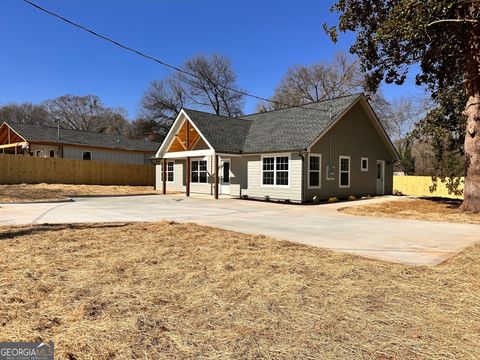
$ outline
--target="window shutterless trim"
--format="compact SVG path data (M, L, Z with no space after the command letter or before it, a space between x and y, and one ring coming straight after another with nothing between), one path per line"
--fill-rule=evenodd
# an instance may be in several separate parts
M350 183L351 165L350 156L342 155L340 155L339 158L339 168L338 172L339 176L339 188L350 188L351 182ZM347 173L348 175L348 185L341 185L342 176L342 173ZM348 170L346 171L342 171L342 169L341 165L342 159L347 159L348 161Z
M208 157L205 157L201 158L194 158L190 159L190 183L197 184L209 184L209 173L208 168L209 164ZM193 162L198 162L198 167L196 171L198 175L198 181L193 181L193 175L192 177L193 171ZM206 163L206 170L204 171L200 171L200 162L202 162L203 161L207 162ZM202 173L205 172L206 174L206 181L201 183L200 178L200 174Z
M92 151L82 151L82 160L87 161L89 161L93 160L93 155ZM90 158L87 160L84 157L84 156L87 152L88 153L90 154Z
M175 161L167 161L166 163L166 167L165 172L166 170L166 175L167 183L174 183L175 181ZM172 181L168 180L169 176L168 177L169 173L172 173ZM171 171L169 171L169 163L173 164L173 167Z
M291 188L291 153L274 153L270 154L261 154L260 168L261 172L260 173L260 186L263 187L287 188ZM283 172L286 170L277 170L277 157L288 157L288 185L276 185L277 176L277 172ZM274 158L273 166L273 170L264 170L267 172L273 172L273 184L263 184L263 172L264 174L263 165L263 158Z
M316 153L309 153L308 156L308 165L307 172L308 170L307 179L307 188L310 189L321 189L322 178L321 174L322 164L322 154ZM319 159L319 167L318 171L316 170L311 171L310 167L311 157L318 157ZM319 180L319 184L315 186L311 186L310 183L311 172L318 172L319 176L318 175Z
M361 157L361 161L360 168L362 172L368 172L369 170L369 161L368 157ZM366 168L363 167L363 161L366 160L367 164Z

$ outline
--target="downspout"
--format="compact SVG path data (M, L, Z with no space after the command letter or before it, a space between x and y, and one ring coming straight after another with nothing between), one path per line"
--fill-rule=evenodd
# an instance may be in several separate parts
M305 178L307 174L306 173L306 169L305 165L306 163L307 149L305 149L301 151L300 150L299 155L302 159L302 164L301 169L302 167L301 186L301 203L304 203L305 201Z

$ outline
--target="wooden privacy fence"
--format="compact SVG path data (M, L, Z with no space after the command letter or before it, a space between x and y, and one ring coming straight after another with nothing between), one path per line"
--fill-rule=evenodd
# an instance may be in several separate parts
M459 195L449 194L447 189L444 183L439 180L437 182L437 187L434 192L430 192L430 189L429 189L433 182L431 176L393 176L393 187L394 191L400 191L403 195L422 196L428 196L463 199L463 195ZM463 191L463 177L460 187Z
M25 156L5 155L0 155L0 184L39 183L85 184L96 185L135 185L152 186L154 183L154 165L121 164L93 161L74 160L58 158L45 158Z

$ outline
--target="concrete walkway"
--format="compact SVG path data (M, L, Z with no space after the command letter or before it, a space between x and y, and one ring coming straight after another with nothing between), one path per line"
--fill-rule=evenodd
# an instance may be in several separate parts
M277 238L388 261L425 265L435 265L458 253L467 246L480 239L480 226L460 224L352 216L336 212L338 207L382 201L377 199L345 204L317 205L289 205L230 199L223 199L215 201L210 198L186 198L182 196L160 196L149 196L94 198L78 198L75 202L57 203L0 205L0 225L89 222L117 222L169 220L181 222L193 222L248 233L259 233Z

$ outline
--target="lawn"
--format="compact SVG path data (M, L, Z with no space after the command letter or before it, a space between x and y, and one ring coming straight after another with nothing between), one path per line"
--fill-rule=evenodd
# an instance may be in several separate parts
M113 186L91 185L48 184L16 184L12 185L0 185L0 202L25 202L47 200L63 200L72 196L99 195L118 195L141 194L154 193L153 187L149 186Z
M401 199L374 204L340 208L339 211L353 215L384 217L391 217L405 219L410 219L438 221L457 223L461 223L480 224L480 213L473 213L463 212L458 209L461 204L461 200L438 198L424 198L422 199Z
M436 267L418 267L382 262L258 236L241 234L197 225L161 222L148 224L47 225L0 228L0 340L5 341L54 339L58 358L79 359L131 359L262 358L369 359L480 358L480 245L469 248L448 262Z

